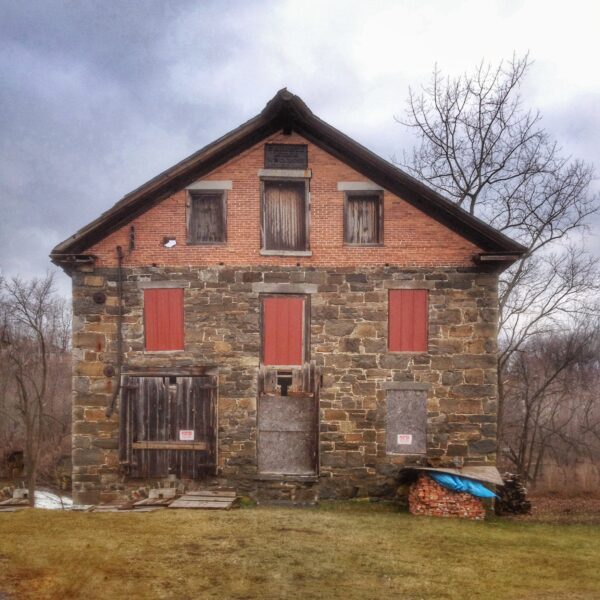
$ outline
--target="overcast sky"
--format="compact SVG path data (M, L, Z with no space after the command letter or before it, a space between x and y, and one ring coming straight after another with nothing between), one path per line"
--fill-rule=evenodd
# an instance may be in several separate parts
M130 190L259 112L282 86L301 96L316 114L387 159L412 145L411 134L393 120L404 112L408 88L425 84L435 63L446 73L457 76L483 59L494 62L529 52L534 62L523 90L525 103L542 111L545 126L567 151L600 167L600 37L598 33L600 10L596 1L475 1L445 0L385 1L345 0L235 1L83 0L0 0L0 266L4 274L40 275L49 268L48 253L54 245L100 214ZM600 248L596 230L589 235L589 247ZM60 289L67 290L68 278L59 275Z

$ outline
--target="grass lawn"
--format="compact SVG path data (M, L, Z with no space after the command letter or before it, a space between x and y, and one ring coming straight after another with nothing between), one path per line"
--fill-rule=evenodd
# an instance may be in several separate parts
M85 598L90 599L272 599L288 598L393 599L584 599L600 598L600 526L553 524L494 520L483 523L413 517L381 505L354 503L323 506L317 509L252 508L223 512L171 510L143 514L121 513L67 513L37 510L0 514L0 600Z

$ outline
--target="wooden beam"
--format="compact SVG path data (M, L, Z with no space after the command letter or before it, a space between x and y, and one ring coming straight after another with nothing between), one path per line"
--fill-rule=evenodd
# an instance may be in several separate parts
M207 450L207 444L203 442L188 442L166 441L139 441L132 443L132 448L138 450L146 449L151 450Z

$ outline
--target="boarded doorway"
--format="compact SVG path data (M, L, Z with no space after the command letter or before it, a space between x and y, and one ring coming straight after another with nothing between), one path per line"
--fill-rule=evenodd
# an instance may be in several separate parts
M172 475L185 479L198 479L215 473L217 439L216 378L211 376L186 377L182 376L123 376L120 412L120 440L119 445L120 461L131 477L150 478L162 478Z
M314 364L309 362L309 345L308 341L309 321L308 298L302 296L281 295L262 297L262 366L259 374L258 391L258 468L262 475L315 475L318 469L318 397L320 377Z

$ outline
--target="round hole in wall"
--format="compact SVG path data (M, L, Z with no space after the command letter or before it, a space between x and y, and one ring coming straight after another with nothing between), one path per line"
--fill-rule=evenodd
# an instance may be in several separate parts
M94 302L97 304L104 304L106 301L106 294L103 292L95 292L92 297Z
M115 373L114 367L111 365L106 365L103 370L103 372L104 376L109 377L113 377Z

